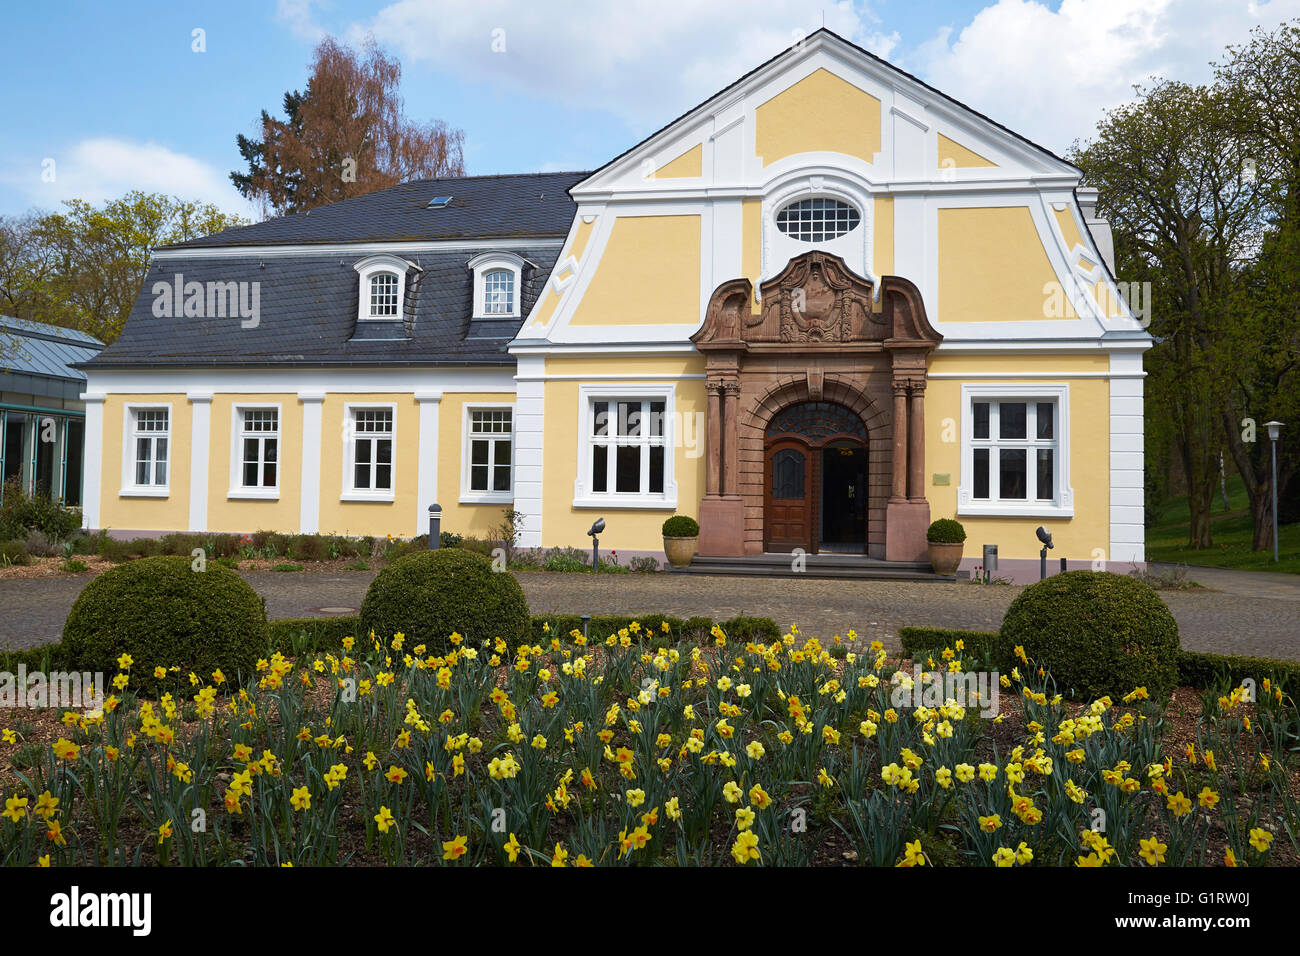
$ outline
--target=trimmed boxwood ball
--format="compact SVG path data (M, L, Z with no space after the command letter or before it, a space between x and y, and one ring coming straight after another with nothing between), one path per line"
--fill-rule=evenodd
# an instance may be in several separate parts
M662 528L662 534L666 537L698 537L700 528L697 521L692 517L685 515L674 515L664 521Z
M1083 700L1110 694L1114 699L1144 685L1153 698L1164 699L1176 687L1180 646L1178 626L1171 612L1154 589L1130 576L1082 570L1058 574L1028 587L1010 604L999 633L1005 647L1023 646L1028 657L1049 672L1060 691Z
M360 614L363 635L372 631L386 643L398 631L406 635L406 648L425 643L430 654L441 656L451 649L448 639L454 631L474 645L500 638L513 645L525 639L530 629L530 615L523 591L511 573L493 571L491 562L482 556L460 548L425 551L401 558L382 569L371 584L363 601Z
M145 694L155 694L161 685L153 676L156 666L180 666L182 674L193 671L206 681L218 667L230 682L254 676L257 658L266 652L269 631L264 602L254 589L236 573L209 560L202 571L193 570L191 558L183 556L159 556L140 559L114 567L88 583L74 603L63 628L63 646L73 667L112 675L118 672L118 659L125 653L133 658L131 687Z
M927 530L927 541L934 543L964 543L967 536L963 526L956 519L941 518L932 522Z

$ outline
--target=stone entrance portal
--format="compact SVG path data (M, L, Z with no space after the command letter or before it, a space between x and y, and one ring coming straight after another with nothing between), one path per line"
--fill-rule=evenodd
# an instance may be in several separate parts
M699 553L706 556L740 556L771 551L855 550L883 560L925 561L929 506L924 493L924 401L926 356L941 339L926 318L919 291L904 278L884 276L877 298L872 283L850 271L840 258L815 250L792 260L781 274L761 284L761 309L753 301L753 287L747 278L728 281L713 291L702 327L691 339L706 358L708 401L706 494L701 503Z

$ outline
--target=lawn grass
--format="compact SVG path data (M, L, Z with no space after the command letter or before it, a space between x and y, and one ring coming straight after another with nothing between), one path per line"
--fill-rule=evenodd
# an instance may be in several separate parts
M1190 518L1186 495L1172 499L1163 511L1159 523L1146 531L1146 560L1243 570L1300 573L1300 522L1281 526L1279 532L1279 563L1272 562L1272 551L1251 551L1252 527L1246 491L1239 475L1228 480L1229 507L1225 512L1221 496L1216 493L1212 505L1211 530L1213 545L1207 549L1192 549L1187 546Z

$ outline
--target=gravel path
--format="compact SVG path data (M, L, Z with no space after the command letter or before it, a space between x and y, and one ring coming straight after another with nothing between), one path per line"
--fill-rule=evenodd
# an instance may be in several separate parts
M908 625L994 630L1020 587L955 583L903 582L800 578L735 578L699 575L654 575L596 576L580 574L525 573L518 575L534 613L668 613L680 616L703 615L721 619L743 614L770 617L783 626L796 622L805 633L825 637L853 628L868 639L882 639L890 649L897 649L897 628ZM1205 589L1160 592L1179 622L1183 646L1195 650L1300 660L1300 577L1196 568L1188 575ZM71 576L30 580L0 580L0 647L22 648L58 640L66 613L87 579ZM327 616L332 613L352 613L360 604L373 572L243 572L243 576L265 597L271 617Z

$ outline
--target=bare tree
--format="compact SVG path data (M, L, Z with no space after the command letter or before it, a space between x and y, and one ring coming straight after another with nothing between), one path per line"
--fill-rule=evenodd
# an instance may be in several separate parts
M284 94L284 120L262 112L260 141L237 135L237 147L249 166L246 173L231 172L231 180L245 197L260 204L264 213L283 214L299 213L336 201L362 195L409 180L463 175L463 132L437 119L423 124L407 119L398 90L402 67L369 39L359 53L328 36L317 46L306 91Z

